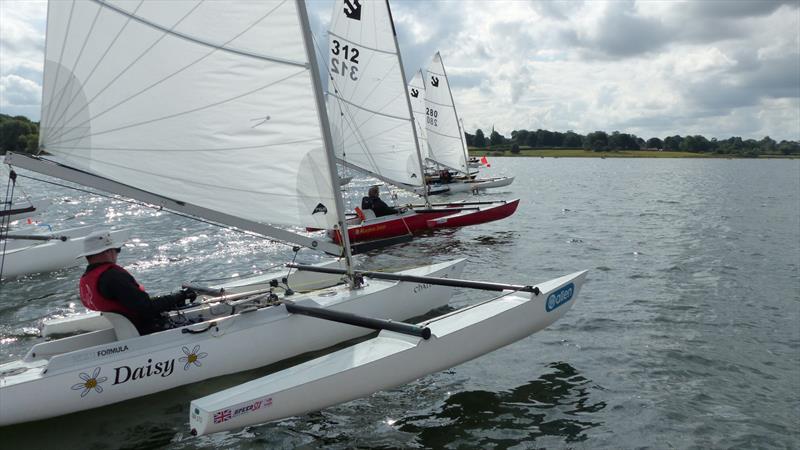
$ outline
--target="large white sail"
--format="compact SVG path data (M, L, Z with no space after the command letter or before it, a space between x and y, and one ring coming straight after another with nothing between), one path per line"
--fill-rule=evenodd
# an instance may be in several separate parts
M422 159L430 158L430 154L428 150L426 123L425 84L424 82L425 78L421 69L419 69L408 85L409 98L411 103L413 114L414 123L416 128L420 151Z
M312 83L312 72L295 1L157 1L66 0L49 2L40 146L64 164L142 190L251 222L329 228L337 224L337 201L330 167Z
M335 151L339 158L396 185L423 186L423 181L406 89L389 9L385 0L370 1L336 0L329 32L328 66L330 78L328 89L328 106Z
M458 118L445 70L440 54L437 52L427 70L426 87L426 110L427 136L430 152L430 158L446 166L467 173L467 160Z

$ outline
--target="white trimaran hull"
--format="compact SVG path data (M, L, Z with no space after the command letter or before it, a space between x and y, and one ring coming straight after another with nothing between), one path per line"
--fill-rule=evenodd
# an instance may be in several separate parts
M508 292L500 297L424 322L432 332L430 340L383 330L377 337L302 364L194 401L190 408L190 423L193 434L206 434L294 416L365 396L377 391L405 384L422 376L454 366L519 340L546 327L564 315L573 303L587 274L582 271L537 285L542 293L521 295Z
M2 274L2 278L10 278L28 274L51 271L83 264L86 260L76 258L83 250L84 240L91 230L92 226L85 226L66 230L51 234L68 237L65 241L54 239L47 241L25 240L12 240L8 243L14 245L14 248L7 248L4 255L0 251L0 257L4 258ZM124 242L130 237L130 230L112 230L112 235L117 242ZM29 234L22 230L17 234Z
M432 184L428 186L429 193L433 195L458 193L463 192L468 192L507 186L513 183L515 177L495 177L497 178L479 179L468 181L455 181L451 183L443 184Z
M0 366L0 426L48 418L115 403L219 376L257 368L367 334L371 330L286 312L285 305L265 307L210 319L204 322L140 337L117 341L112 328L35 346L23 360ZM355 291L343 286L290 298L298 304L321 307L375 317L399 320L421 315L448 303L453 288L416 283L369 280L368 285ZM410 270L401 273L452 278L458 278L464 266L464 259ZM65 344L65 340L90 338L97 344L49 357L47 348ZM229 313L230 308L221 304L210 309Z

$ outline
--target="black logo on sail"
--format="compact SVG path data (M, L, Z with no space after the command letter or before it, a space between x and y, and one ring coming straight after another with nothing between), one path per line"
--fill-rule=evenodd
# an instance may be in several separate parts
M419 94L419 91L417 89L413 89L412 87L411 92L411 96L417 98Z
M434 76L432 76L431 79L431 83L433 87L438 87L439 83L439 81L438 77Z
M312 213L312 215L317 213L322 212L323 214L327 214L328 211L326 207L321 203L319 203L315 208Z
M359 0L344 0L345 4L344 12L347 17L354 20L360 20L361 16L361 5Z

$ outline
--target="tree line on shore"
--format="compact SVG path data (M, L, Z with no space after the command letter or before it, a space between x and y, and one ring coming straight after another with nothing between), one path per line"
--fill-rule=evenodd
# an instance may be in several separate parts
M30 121L27 117L21 116L11 116L4 114L0 114L0 154L5 154L6 150L18 153L35 153L38 146L38 137L39 123Z
M493 129L487 139L482 129L477 129L474 135L465 132L467 147L482 148L494 151L508 151L519 154L520 149L528 148L565 149L583 149L597 152L627 150L652 150L735 155L749 157L756 157L760 155L800 155L800 142L784 140L778 142L768 136L759 140L736 137L720 140L714 138L708 139L702 135L668 136L663 139L653 137L647 140L630 133L596 131L583 136L570 130L565 133L540 129L535 131L523 130L513 130L509 139Z
M516 154L523 148L571 149L584 149L593 151L650 150L677 151L733 155L752 157L763 155L800 155L800 142L783 140L778 142L767 136L760 140L731 137L725 140L709 139L701 135L676 136L668 136L662 139L655 137L646 140L633 134L626 133L597 131L583 135L570 131L562 132L539 129L535 131L524 130L513 130L509 139L492 129L488 139L480 128L473 134L464 132L468 147L481 148L493 151L509 151ZM0 154L10 151L21 153L35 153L38 146L38 138L39 124L23 116L11 116L0 113Z

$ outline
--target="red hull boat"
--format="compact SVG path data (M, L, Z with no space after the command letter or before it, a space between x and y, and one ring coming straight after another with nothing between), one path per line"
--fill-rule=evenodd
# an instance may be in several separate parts
M452 228L480 224L502 219L511 215L517 210L519 199L508 201L461 203L453 203L443 204L427 208L417 205L412 206L402 213L377 218L365 216L372 211L360 212L359 216L348 220L348 231L350 242L357 242L395 237L410 234L416 234L439 228ZM341 233L337 230L329 230L329 235L336 243L341 243Z

